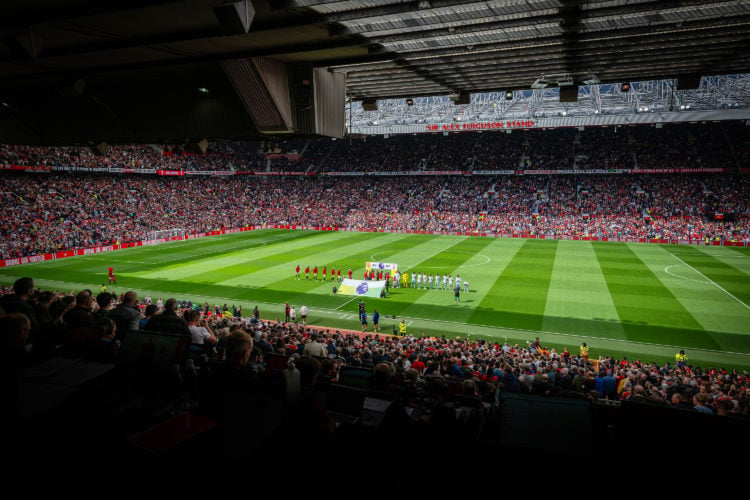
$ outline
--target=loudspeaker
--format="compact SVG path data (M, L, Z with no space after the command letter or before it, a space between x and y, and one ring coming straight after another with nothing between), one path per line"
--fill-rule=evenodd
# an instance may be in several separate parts
M255 10L250 0L240 0L213 7L214 13L222 28L222 31L227 35L240 35L247 34L254 18Z
M29 27L28 31L20 32L2 39L2 41L10 50L13 56L22 60L36 59L44 46L44 40L37 32L33 31Z
M571 86L561 86L559 89L559 102L577 102L578 94L578 86L573 85Z
M69 98L75 98L79 97L83 95L86 84L85 80L78 78L77 79L64 86L57 89L58 94L62 97Z
M101 142L96 144L89 144L89 148L92 153L96 156L106 156L108 150L108 146L105 142Z
M375 111L378 109L377 104L377 100L375 99L363 99L362 104L363 110L368 111Z
M207 150L208 146L208 142L205 138L199 141L192 141L185 145L185 151L189 153L198 154L205 154Z
M680 76L677 81L677 90L694 90L699 88L701 79L700 75L687 75L683 76Z
M470 94L468 93L460 93L457 100L455 102L456 105L466 105L470 104Z

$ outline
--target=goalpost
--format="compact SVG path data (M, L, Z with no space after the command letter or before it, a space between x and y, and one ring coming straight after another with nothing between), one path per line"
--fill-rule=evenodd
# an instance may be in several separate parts
M147 240L165 239L186 234L186 231L184 227L180 227L182 228L177 228L165 230L161 230L153 231L147 233Z

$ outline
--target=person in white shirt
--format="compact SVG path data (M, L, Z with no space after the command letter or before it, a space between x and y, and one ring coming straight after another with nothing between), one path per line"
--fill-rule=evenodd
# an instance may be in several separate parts
M306 325L306 321L308 314L308 310L307 306L303 304L300 309L300 314L302 321L303 325Z
M317 334L314 333L310 335L309 341L305 344L303 352L308 355L320 357L328 357L328 352L325 344L317 341Z
M296 324L297 320L296 315L296 311L295 306L291 306L290 313L290 319L292 322Z
M188 317L188 325L191 335L191 345L195 348L201 348L198 346L213 345L217 343L217 338L208 325L205 319L201 320L201 312L197 310L191 310L187 313Z

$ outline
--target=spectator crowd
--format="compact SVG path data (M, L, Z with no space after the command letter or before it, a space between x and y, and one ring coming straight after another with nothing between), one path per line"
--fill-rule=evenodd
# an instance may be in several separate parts
M647 238L740 241L750 240L748 224L750 181L742 174L662 174L522 176L326 176L269 178L252 176L212 177L196 176L182 177L48 173L40 175L8 174L0 176L3 215L0 225L0 259L150 239L155 230L178 230L185 234L265 224L391 231L410 230L542 235L546 237L585 236L615 238Z
M557 351L544 345L539 339L520 344L487 340L437 337L409 334L397 336L322 329L294 320L262 319L257 307L248 318L235 307L193 303L172 298L154 305L150 296L140 298L131 290L119 296L104 291L95 296L89 289L69 294L36 290L32 278L21 278L12 286L1 289L0 301L5 369L15 370L15 376L27 367L55 356L81 356L103 362L114 362L129 332L140 330L170 333L190 337L190 351L199 357L225 359L240 364L240 369L259 374L265 371L267 358L283 356L314 367L315 376L336 384L346 367L361 367L373 371L380 388L413 391L451 390L492 403L504 392L598 400L643 402L714 414L750 417L749 401L750 376L745 372L692 365L682 350L674 365L605 356L589 359L589 350ZM240 363L236 358L238 345L250 346L246 356Z

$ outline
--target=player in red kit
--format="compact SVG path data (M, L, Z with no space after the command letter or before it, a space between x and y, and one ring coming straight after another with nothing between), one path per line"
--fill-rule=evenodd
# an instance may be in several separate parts
M332 283L335 279L335 268L333 267L331 267L330 276L330 280Z
M325 265L322 271L322 281L325 282L326 278L327 268L326 269Z
M309 277L310 269L308 265L305 269L305 279L308 280L309 280Z
M298 280L300 279L300 267L298 264L295 269L295 279Z
M341 274L341 270L342 269L338 268L337 273L337 281L340 282L342 281Z
M116 285L116 277L113 270L113 267L109 266L111 267L108 267L108 279L107 283L115 283Z
M348 279L352 279L352 274L353 272L351 268L348 271Z
M317 280L318 272L318 269L316 265L313 270L314 280L318 281Z

